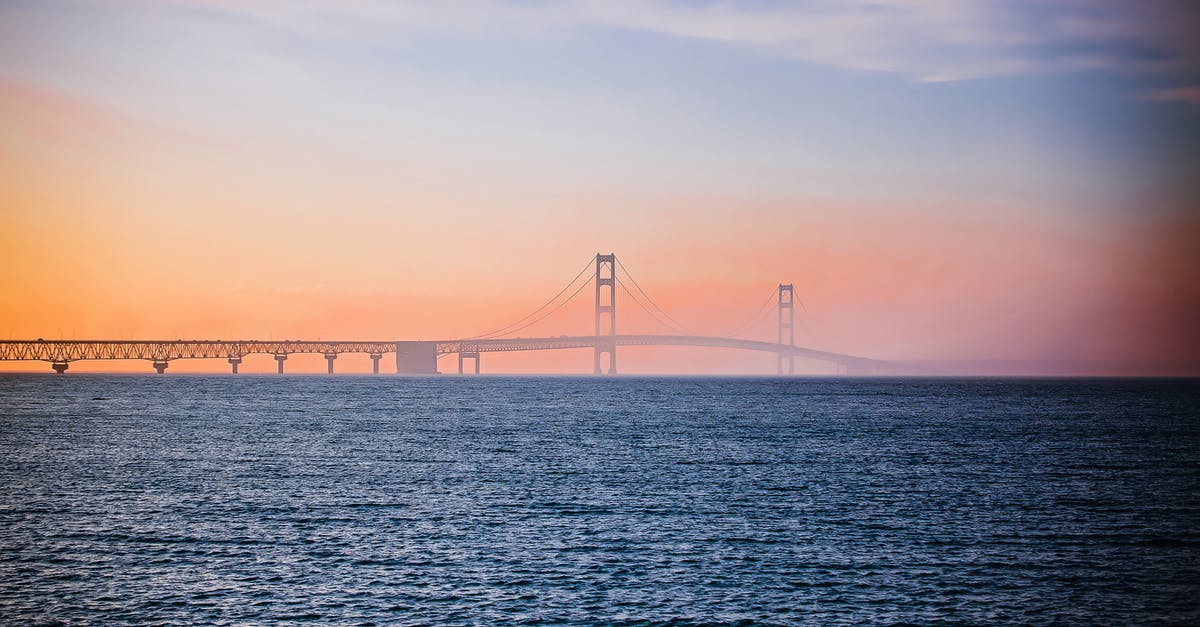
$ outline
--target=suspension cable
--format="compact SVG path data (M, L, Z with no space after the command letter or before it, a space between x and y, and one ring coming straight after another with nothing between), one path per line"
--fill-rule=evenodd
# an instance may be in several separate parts
M688 334L695 335L690 329L673 318L646 293L637 282L618 257L617 264L634 286L646 299L650 303L666 318L672 322L674 326Z
M561 289L548 301L529 314L518 320L505 326L490 332L470 337L464 339L487 339L514 332L519 329L511 329L528 320L556 301L559 297L574 285L579 279L592 265L594 257L589 259L582 269L566 286Z
M731 337L736 337L743 332L747 330L752 325L758 322L766 312L770 310L770 306L777 295L778 288L773 288L754 315L743 323L735 328L730 334Z
M669 330L673 329L671 325L663 320L643 303L637 297L625 284L618 276L617 278L617 284L621 286L625 293L648 314L661 325Z
M590 285L593 281L594 277L589 277L587 280L580 284L578 288L565 300L552 309L548 311L540 317L525 324L517 327L506 332L506 334L517 332L542 321L559 310L568 303L586 287ZM472 339L491 339L489 338L469 338Z

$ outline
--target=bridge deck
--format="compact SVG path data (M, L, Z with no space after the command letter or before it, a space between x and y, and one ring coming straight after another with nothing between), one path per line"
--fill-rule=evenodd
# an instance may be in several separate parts
M334 355L346 353L357 353L379 355L396 352L401 341L348 341L174 340L0 340L0 360L37 360L51 362L66 362L84 360L143 360L166 361L178 359L237 358L253 354L287 355L304 353ZM874 360L843 354L769 342L720 337L667 335L617 335L614 340L617 346L696 346L758 351L844 364L866 364ZM466 352L502 352L594 348L598 340L595 336L559 336L535 338L433 340L439 355ZM608 342L603 336L599 341Z

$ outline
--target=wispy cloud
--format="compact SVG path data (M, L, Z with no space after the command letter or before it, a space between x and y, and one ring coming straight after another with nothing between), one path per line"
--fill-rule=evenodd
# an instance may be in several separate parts
M453 0L439 3L370 0L330 3L313 0L295 3L266 0L235 2L220 0L178 0L182 4L241 13L310 31L351 27L368 21L374 29L405 26L465 29L488 33L550 34L577 27L607 27L713 41L813 63L848 69L896 73L922 82L1091 70L1132 73L1189 71L1200 67L1200 48L1192 34L1200 31L1200 7L1186 0L1040 0L1020 3L1007 0L822 0L811 2L685 2L678 0L579 0L547 3L510 0Z
M1186 87L1152 90L1145 92L1142 96L1144 100L1153 101L1174 101L1183 102L1195 105L1200 105L1200 86L1190 86Z

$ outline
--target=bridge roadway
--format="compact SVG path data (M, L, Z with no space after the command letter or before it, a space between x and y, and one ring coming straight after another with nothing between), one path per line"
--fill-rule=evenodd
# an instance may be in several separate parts
M612 337L568 336L525 338L433 340L416 342L399 341L210 340L0 340L0 360L37 360L51 362L60 373L68 362L84 360L150 360L161 373L169 360L180 359L224 358L234 365L234 373L243 356L255 354L275 355L281 373L284 360L291 354L323 354L329 362L329 372L337 355L357 353L371 355L378 373L378 363L383 354L402 352L415 345L431 348L437 355L544 350L594 348L598 341L605 343L612 341L618 346L696 346L758 351L835 363L849 372L877 371L884 362L843 354L769 342L722 337L671 335L617 335Z
M869 362L873 360L853 356L789 345L746 339L706 336L664 335L615 335L616 346L697 346L759 351L838 363ZM593 348L597 340L596 336L560 336L545 338L524 338L477 340L468 339L438 342L438 353L443 354L463 352L495 352L581 348ZM608 340L602 336L601 341Z

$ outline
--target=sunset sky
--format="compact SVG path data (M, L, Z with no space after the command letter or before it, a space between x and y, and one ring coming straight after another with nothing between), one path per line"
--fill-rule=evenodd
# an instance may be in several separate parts
M778 282L796 285L798 345L883 359L948 361L1059 373L1199 374L1200 362L1200 43L1200 12L1193 2L1101 0L904 0L787 2L471 1L434 2L231 0L0 1L0 337L12 339L441 339L476 335L519 319L551 297L597 252L614 252L669 315L698 334L727 335L752 318ZM621 372L774 373L775 358L764 354L662 347L620 351ZM484 372L591 372L591 351L483 356ZM591 291L587 290L545 323L520 331L527 336L591 333ZM618 292L619 332L670 333ZM147 363L73 363L71 371L150 370ZM173 363L170 371L227 370L223 361ZM749 325L748 337L774 339L773 318ZM289 360L288 371L323 371L322 358ZM50 371L44 362L6 362L0 370ZM338 371L370 370L368 358L343 357ZM275 369L269 356L248 359L243 371ZM803 372L829 372L820 363L799 365Z

